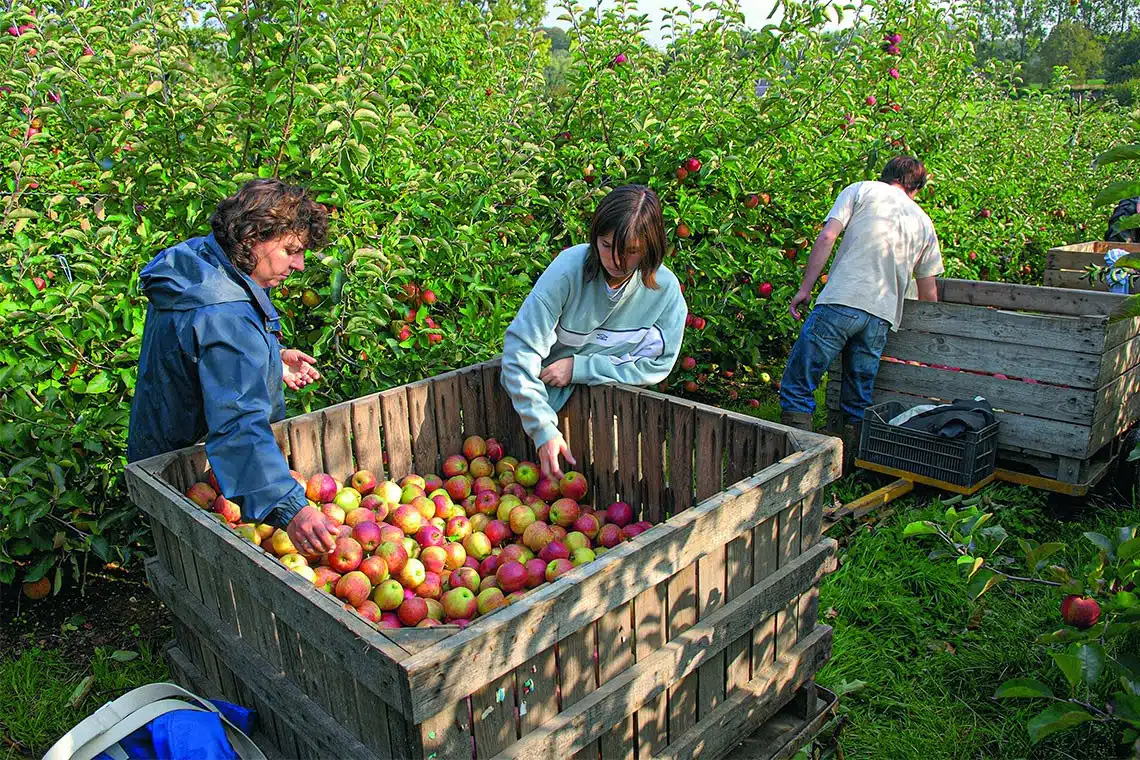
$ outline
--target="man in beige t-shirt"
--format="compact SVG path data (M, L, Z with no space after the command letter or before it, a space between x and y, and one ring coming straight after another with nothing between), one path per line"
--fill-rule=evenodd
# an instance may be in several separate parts
M841 353L844 361L841 406L845 422L844 438L854 438L866 408L871 404L874 382L889 329L898 330L907 289L914 280L920 300L937 301L935 277L944 271L939 246L930 218L913 200L928 178L924 165L914 157L900 155L887 163L878 181L856 182L841 191L811 252L800 289L790 302L790 314L800 320L799 308L810 301L811 293L841 233L843 238L824 287L793 348L780 385L782 423L810 431L815 404L813 394L827 368Z

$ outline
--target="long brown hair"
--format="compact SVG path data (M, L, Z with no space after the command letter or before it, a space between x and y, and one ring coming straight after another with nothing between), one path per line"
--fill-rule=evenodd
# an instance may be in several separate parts
M659 198L652 189L641 185L624 185L614 189L600 202L592 219L589 236L590 246L584 270L585 281L592 281L602 269L598 245L599 238L612 233L615 254L619 262L624 262L625 247L639 242L644 248L639 269L644 286L654 289L658 288L655 275L666 254L666 236Z
M215 238L236 268L249 275L256 265L252 249L256 243L277 238L290 233L296 234L308 250L318 250L327 243L328 213L324 206L315 202L303 188L289 185L277 179L260 179L247 182L237 193L220 202L210 221Z

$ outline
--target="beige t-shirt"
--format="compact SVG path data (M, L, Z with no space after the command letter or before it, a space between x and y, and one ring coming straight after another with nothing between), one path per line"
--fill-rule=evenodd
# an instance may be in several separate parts
M815 302L845 305L862 310L889 321L895 331L902 319L904 299L914 279L936 276L944 272L938 241L930 218L900 187L877 181L863 181L849 185L839 195L827 218L839 220L844 226L843 237L830 269L827 283Z

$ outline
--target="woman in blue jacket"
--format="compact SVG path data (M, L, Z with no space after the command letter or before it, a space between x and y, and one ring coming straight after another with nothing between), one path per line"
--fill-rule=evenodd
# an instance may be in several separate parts
M302 189L274 180L254 180L220 203L211 220L212 234L185 241L161 252L143 269L139 282L149 301L128 435L127 460L134 461L191 445L204 439L207 455L222 492L241 507L242 519L286 529L295 546L306 555L334 549L336 529L319 511L309 506L304 488L294 481L269 425L285 417L283 384L296 389L320 378L311 357L294 349L281 349L279 318L268 293L294 271L304 271L304 251L324 246L328 225L328 212Z

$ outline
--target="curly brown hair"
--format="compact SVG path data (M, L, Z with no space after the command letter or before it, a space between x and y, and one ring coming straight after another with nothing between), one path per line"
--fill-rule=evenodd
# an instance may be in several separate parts
M259 242L274 239L293 232L299 237L308 250L320 250L327 242L328 212L325 206L314 201L303 188L290 185L275 179L260 179L247 182L235 195L228 197L219 203L210 221L215 238L235 266L248 275L257 264L252 252L253 246Z

